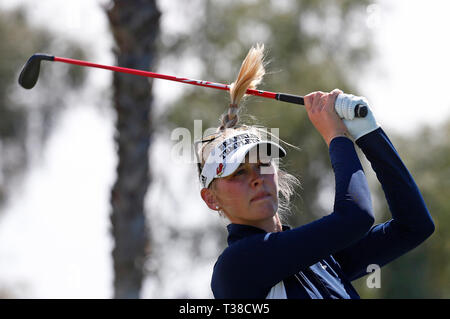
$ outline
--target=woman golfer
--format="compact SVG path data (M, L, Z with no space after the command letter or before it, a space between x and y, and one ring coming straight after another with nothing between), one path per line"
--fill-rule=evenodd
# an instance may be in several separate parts
M278 158L286 156L286 151L276 143L265 138L258 128L239 124L238 117L239 102L248 88L255 88L264 75L263 58L263 46L251 49L243 63L237 79L230 89L231 104L216 134L202 140L198 148L200 180L202 184L201 196L208 207L221 213L231 222L228 226L228 247L222 252L214 266L211 285L215 298L360 298L350 282L367 274L367 266L374 264L381 267L417 246L434 232L434 224L418 188L383 129L378 125L370 108L366 117L353 119L350 111L355 104L368 103L365 99L334 90L330 93L315 92L305 96L305 106L309 119L328 145L330 159L335 177L335 194L333 211L328 215L312 222L293 229L281 224L278 212L281 197L287 199L292 192L292 176L280 170L277 164ZM392 217L389 221L375 226L370 193L364 172L356 152L353 140L369 160L383 189Z

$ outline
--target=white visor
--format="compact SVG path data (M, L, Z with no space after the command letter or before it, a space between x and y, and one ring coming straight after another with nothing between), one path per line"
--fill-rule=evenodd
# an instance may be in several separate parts
M246 155L250 152L249 159L249 163L257 163L259 158L259 160L267 163L270 159L284 157L287 152L275 142L265 140L263 141L255 134L249 131L242 131L229 137L215 147L208 157L204 165L200 177L203 188L207 188L214 179L229 176L234 172L245 159Z

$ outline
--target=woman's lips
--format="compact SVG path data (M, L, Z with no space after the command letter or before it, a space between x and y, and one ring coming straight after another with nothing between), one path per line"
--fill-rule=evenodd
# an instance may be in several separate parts
M251 201L251 202L261 200L267 199L271 197L269 193L261 193L263 194L259 194L254 197Z

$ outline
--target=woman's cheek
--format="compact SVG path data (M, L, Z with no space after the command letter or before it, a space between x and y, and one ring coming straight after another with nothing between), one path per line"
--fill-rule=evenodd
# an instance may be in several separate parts
M239 183L235 180L232 181L228 182L227 183L225 188L222 193L223 194L227 194L224 199L228 202L236 202L241 197L244 192L244 190L241 183Z

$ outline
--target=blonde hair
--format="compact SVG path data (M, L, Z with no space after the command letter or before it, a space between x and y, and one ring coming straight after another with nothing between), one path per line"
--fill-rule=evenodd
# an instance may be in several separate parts
M249 51L240 68L236 81L230 85L230 96L231 100L227 112L223 114L220 120L220 125L215 134L209 138L204 139L200 149L196 150L198 158L198 171L199 177L208 156L215 146L223 141L229 136L239 130L250 130L261 137L263 132L255 126L251 126L243 124L239 124L239 117L238 112L240 108L240 103L245 96L248 89L255 89L261 82L265 74L264 57L264 44L257 44L256 47L252 47ZM279 200L279 208L278 213L284 213L289 211L291 198L295 193L295 187L300 186L300 182L296 177L277 167L279 191L281 197ZM285 144L298 149L297 147L279 139ZM273 135L265 130L263 134Z
M226 115L222 116L220 130L224 130L226 128L231 128L237 125L239 118L238 116L239 104L248 89L256 89L257 85L259 85L265 73L264 60L264 44L257 44L256 47L252 47L249 51L240 68L236 81L230 85L230 94L231 102Z

